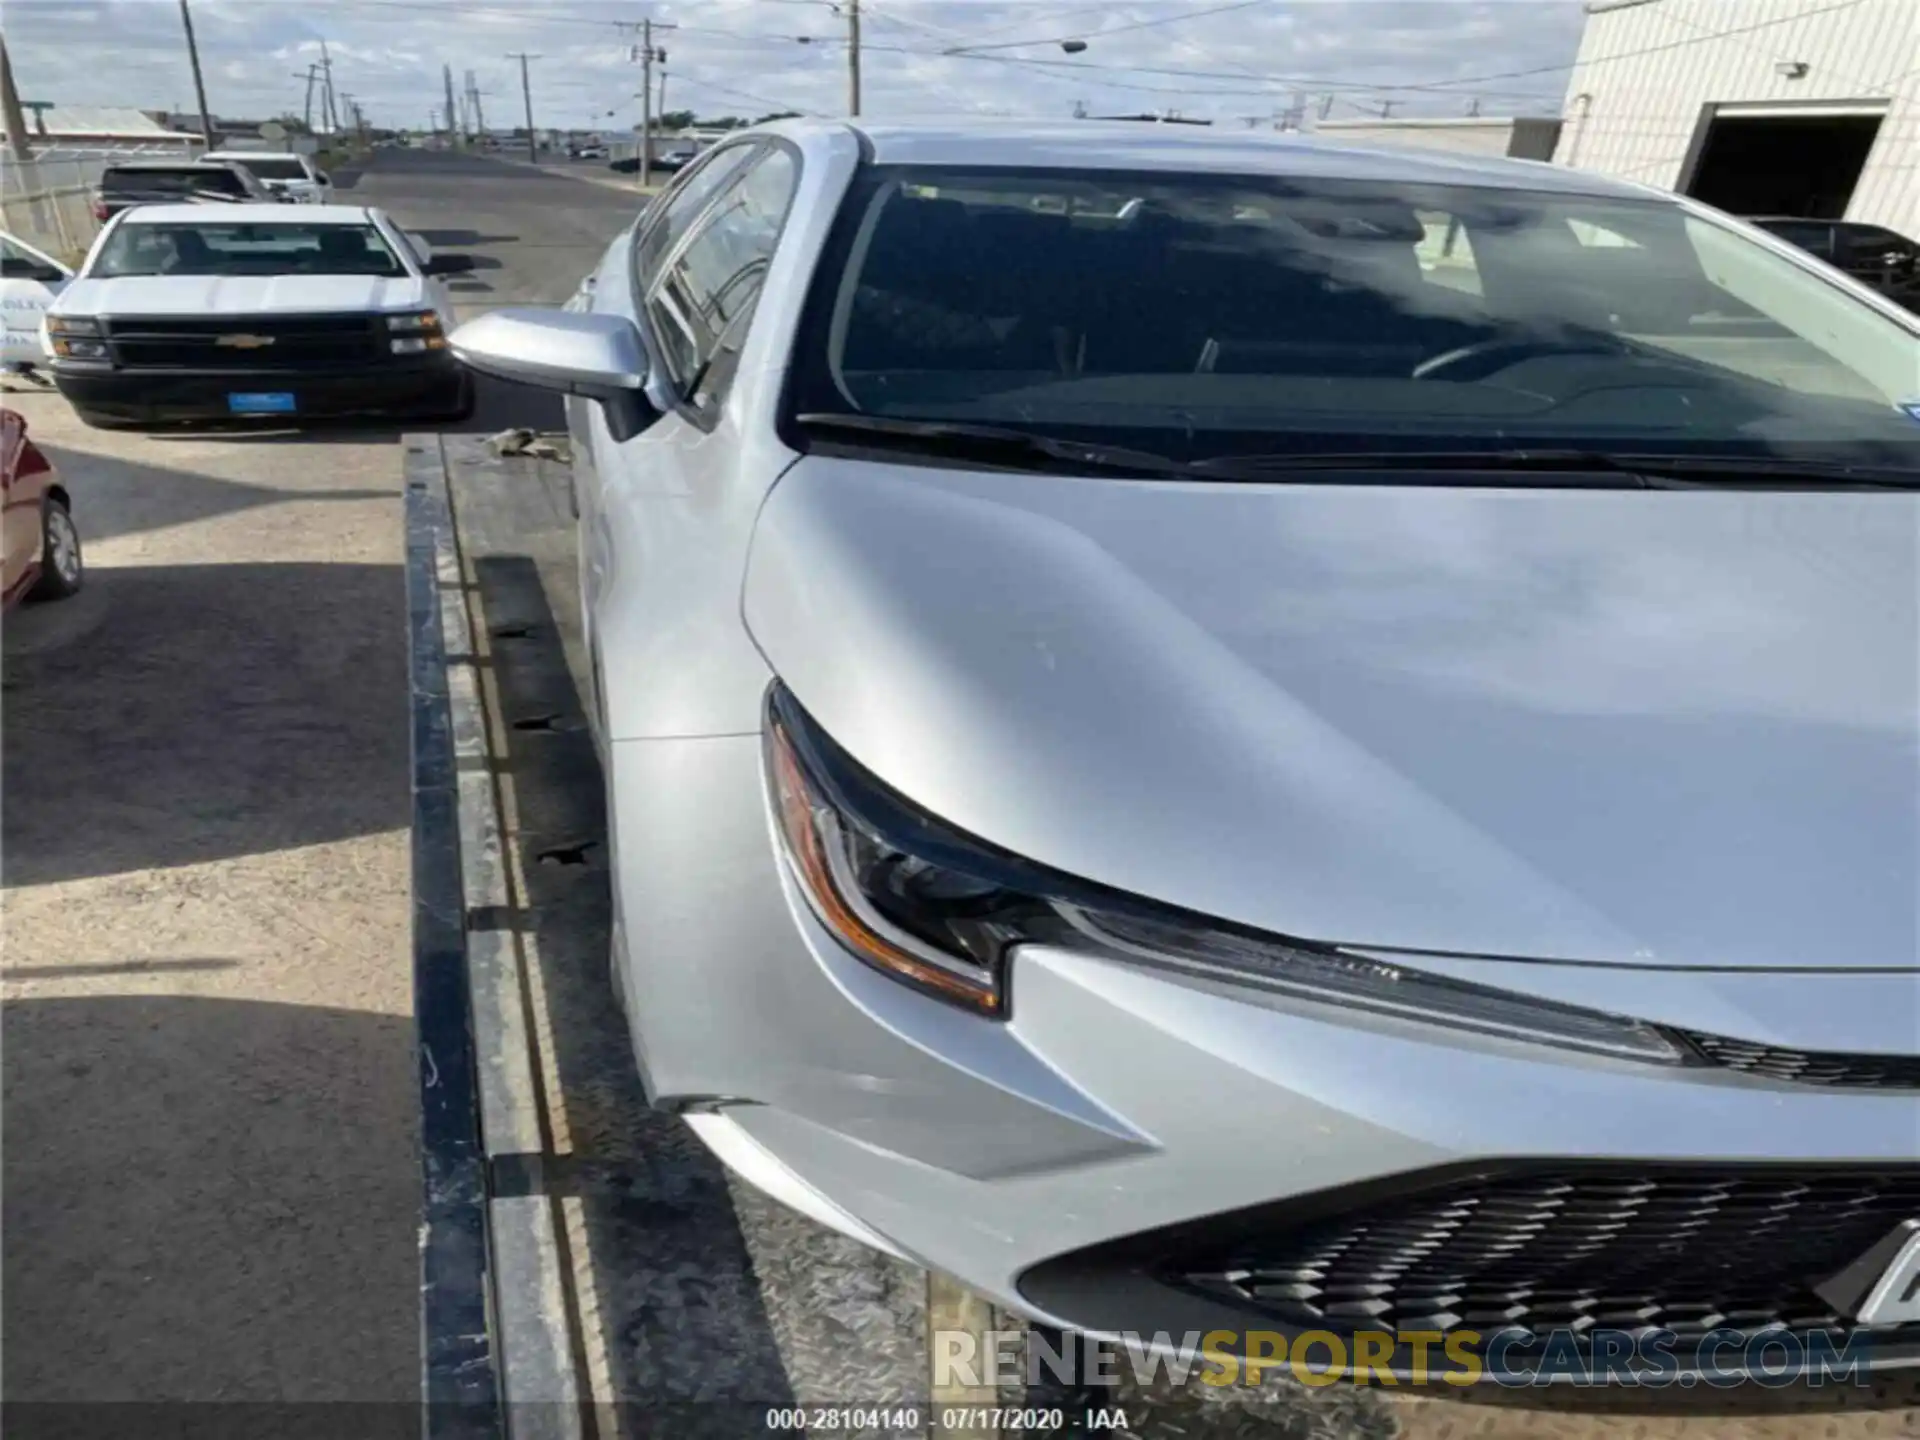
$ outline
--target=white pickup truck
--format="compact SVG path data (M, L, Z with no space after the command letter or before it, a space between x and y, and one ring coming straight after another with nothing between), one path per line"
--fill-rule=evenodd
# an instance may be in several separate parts
M330 204L334 195L330 176L318 168L309 157L297 153L238 150L221 150L206 154L204 160L234 165L245 170L282 201L307 204Z
M316 417L383 416L452 420L466 417L473 405L472 379L446 346L454 309L438 275L472 268L467 256L434 256L424 241L399 229L384 212L366 206L144 205L120 213L102 231L77 274L46 312L44 330L56 385L85 423L101 426L264 416L295 422Z

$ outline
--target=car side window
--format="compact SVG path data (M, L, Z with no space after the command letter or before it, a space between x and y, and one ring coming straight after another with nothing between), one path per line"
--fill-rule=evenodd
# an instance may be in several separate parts
M791 151L769 146L714 203L684 246L669 258L646 298L650 328L664 365L680 395L698 410L712 409L723 395L737 363L751 314L794 193L799 168Z
M660 265L688 231L708 204L738 173L759 147L756 142L718 148L700 165L685 175L664 197L658 210L649 219L636 248L635 264L642 289L651 289Z

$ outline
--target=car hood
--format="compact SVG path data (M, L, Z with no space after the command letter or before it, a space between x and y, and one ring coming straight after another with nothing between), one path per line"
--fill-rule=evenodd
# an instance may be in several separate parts
M771 665L825 729L880 778L957 826L1041 863L1122 889L1283 934L1376 947L1652 966L1920 969L1920 497L1913 494L1512 490L1383 485L1216 485L967 472L807 457L780 482L763 511L746 580L745 620Z
M52 313L64 315L193 315L197 316L373 312L421 306L427 302L425 282L413 276L388 279L361 276L149 276L77 280L62 294Z

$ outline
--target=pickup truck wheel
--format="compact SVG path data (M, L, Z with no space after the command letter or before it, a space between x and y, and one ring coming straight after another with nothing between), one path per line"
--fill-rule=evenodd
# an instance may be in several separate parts
M69 597L81 590L84 579L84 561L80 539L66 501L49 494L42 501L42 551L39 577L28 598L38 600L51 600Z

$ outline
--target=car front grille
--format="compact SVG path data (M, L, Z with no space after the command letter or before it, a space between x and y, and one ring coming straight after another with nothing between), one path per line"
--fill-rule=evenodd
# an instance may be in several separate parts
M1856 1088L1920 1090L1920 1056L1895 1056L1801 1051L1758 1044L1720 1036L1683 1030L1679 1032L1703 1057L1715 1065L1756 1077L1798 1084Z
M263 317L115 317L104 322L114 360L124 368L182 369L193 368L295 371L355 366L387 357L376 315L358 314L333 316Z
M1228 1247L1159 1265L1163 1281L1220 1298L1300 1329L1492 1332L1656 1328L1697 1337L1719 1327L1843 1335L1851 1327L1811 1287L1844 1269L1920 1210L1920 1170L1753 1166L1699 1167L1546 1168L1455 1179L1244 1237ZM1892 1333L1910 1338L1920 1327L1906 1325Z

